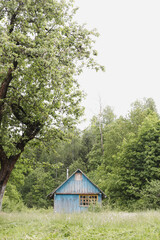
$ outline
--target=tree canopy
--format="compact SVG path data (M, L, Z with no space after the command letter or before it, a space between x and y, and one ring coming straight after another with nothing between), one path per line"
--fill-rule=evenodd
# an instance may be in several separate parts
M88 31L85 26L77 24L73 19L76 9L72 0L65 1L61 0L28 0L24 1L18 0L2 0L0 3L0 102L0 160L1 164L0 177L0 190L5 185L14 165L27 143L36 137L40 138L50 135L56 137L60 137L61 130L73 124L77 118L81 115L83 110L80 104L83 94L80 90L76 77L81 72L84 65L97 70L102 67L95 62L95 57L98 53L93 48L94 39L97 35L95 30Z

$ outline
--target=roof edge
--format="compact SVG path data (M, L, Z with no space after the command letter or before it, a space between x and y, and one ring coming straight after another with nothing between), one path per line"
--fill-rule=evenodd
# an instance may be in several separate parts
M95 184L85 175L87 174L84 174L82 170L78 169L74 172L73 173L73 174L60 185L52 192L46 196L49 198L53 198L55 192L64 184L77 172L79 171L80 172L92 183L95 187L99 189L102 194L103 198L106 198L107 197L103 191Z

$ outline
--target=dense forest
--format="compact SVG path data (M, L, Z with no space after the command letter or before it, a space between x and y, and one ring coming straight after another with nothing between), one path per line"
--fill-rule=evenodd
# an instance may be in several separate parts
M69 175L79 168L105 192L107 198L104 202L105 206L124 210L155 209L160 207L160 122L154 101L149 98L142 101L138 100L132 104L127 116L116 117L113 110L110 106L106 106L99 114L93 117L88 127L82 131L76 128L67 129L63 129L65 137L60 140L55 138L39 142L34 140L27 145L24 152L19 160L13 171L7 186L3 202L3 210L20 209L24 207L47 208L53 204L51 200L47 198L47 195L66 179L66 169L69 168Z

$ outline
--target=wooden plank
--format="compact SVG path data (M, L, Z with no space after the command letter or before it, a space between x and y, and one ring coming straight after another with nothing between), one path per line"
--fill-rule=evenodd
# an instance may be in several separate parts
M57 195L96 195L100 193L94 193L90 192L92 193L54 193Z

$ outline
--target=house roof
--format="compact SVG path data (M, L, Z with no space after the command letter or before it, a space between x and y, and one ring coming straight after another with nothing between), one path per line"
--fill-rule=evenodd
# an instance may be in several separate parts
M60 185L54 190L54 191L47 195L47 197L52 198L54 197L54 195L58 189L66 183L75 173L80 172L95 186L100 192L102 194L102 198L106 198L107 197L103 191L95 184L79 169L77 169L73 174Z

